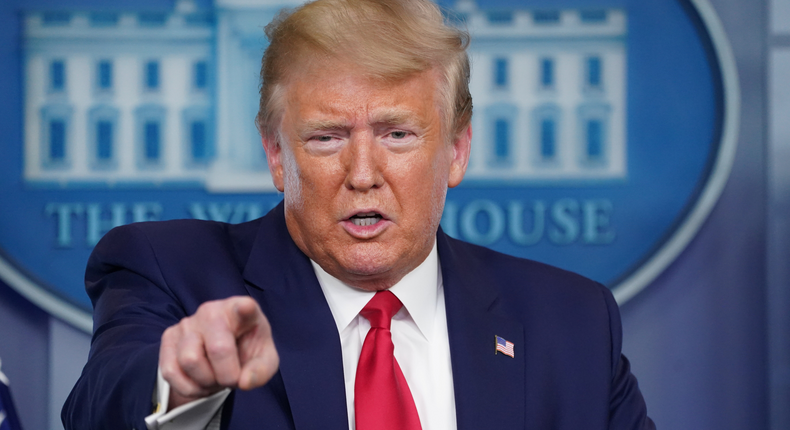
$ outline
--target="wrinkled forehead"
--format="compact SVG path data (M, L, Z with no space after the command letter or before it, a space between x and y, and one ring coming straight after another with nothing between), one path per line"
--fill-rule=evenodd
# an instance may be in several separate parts
M365 123L390 124L437 121L440 115L436 101L437 95L437 79L430 73L422 73L413 75L404 79L388 80L373 78L349 66L323 70L317 73L305 73L302 77L296 76L285 88L284 106L288 121L300 123L307 121L319 124L327 122L350 121ZM336 124L333 128L340 128L343 124Z
M444 124L447 117L442 95L445 86L443 76L434 68L402 75L382 76L365 70L362 66L327 57L317 57L294 64L286 79L278 85L274 92L274 108L281 128L286 108L292 116L308 110L314 113L319 107L328 114L332 112L343 113L353 105L357 109L365 109L370 121L385 123L402 123L415 113L415 99L423 103L422 113L427 116L438 116ZM302 121L301 117L289 119Z
M341 50L331 53L322 52L306 47L300 47L289 53L286 62L283 62L284 72L281 78L281 83L287 85L295 81L326 79L334 76L339 80L346 79L351 75L367 79L371 84L382 85L392 85L409 80L416 76L420 76L426 79L437 79L441 77L440 66L431 64L399 61L393 58L389 62L385 49L378 54L383 58L373 61L368 57L362 57L353 49Z

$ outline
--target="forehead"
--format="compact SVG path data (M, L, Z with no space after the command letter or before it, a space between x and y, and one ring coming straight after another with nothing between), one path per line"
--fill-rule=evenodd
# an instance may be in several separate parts
M386 79L373 77L351 66L320 62L293 73L284 88L285 98L285 115L288 120L300 123L335 119L339 117L355 120L398 123L411 120L428 121L436 121L439 113L438 96L439 79L437 74L431 70L413 74L401 79Z

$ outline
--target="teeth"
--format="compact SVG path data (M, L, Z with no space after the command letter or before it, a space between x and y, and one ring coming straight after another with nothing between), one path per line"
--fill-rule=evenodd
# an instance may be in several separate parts
M381 215L365 216L364 214L360 214L351 218L352 223L357 226L370 226L375 224L381 219Z

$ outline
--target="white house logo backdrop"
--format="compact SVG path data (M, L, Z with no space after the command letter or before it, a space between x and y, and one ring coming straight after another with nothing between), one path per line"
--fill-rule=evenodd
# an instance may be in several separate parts
M530 0L512 1L461 0L444 2L448 20L470 31L474 106L472 159L463 185L449 193L441 227L452 236L565 268L607 284L621 302L633 296L667 266L693 236L715 202L728 175L735 144L738 98L734 64L718 20L705 0ZM287 0L179 0L149 7L131 0L81 2L79 7L31 0L16 17L20 39L0 43L19 53L6 81L19 82L19 98L4 102L15 113L1 120L6 128L0 178L0 275L7 283L60 317L88 330L90 305L82 284L83 270L92 247L112 227L138 221L191 218L237 223L260 217L282 199L273 188L253 119L257 109L258 68L266 41L261 28L283 8L295 6Z

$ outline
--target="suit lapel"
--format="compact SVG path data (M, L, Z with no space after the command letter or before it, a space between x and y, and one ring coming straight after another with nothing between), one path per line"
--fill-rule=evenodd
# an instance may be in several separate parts
M501 313L499 298L495 288L484 274L489 270L457 246L440 230L438 234L438 250L441 263L447 315L457 419L459 430L469 430L496 427L523 429L525 421L525 345L523 324ZM514 358L495 352L495 339L497 335L515 344Z
M346 429L348 425L346 408L341 345L334 320L309 260L298 248L292 240L285 225L282 203L263 219L244 272L244 276L249 294L258 301L272 326L274 339L280 358L280 370L296 429Z

